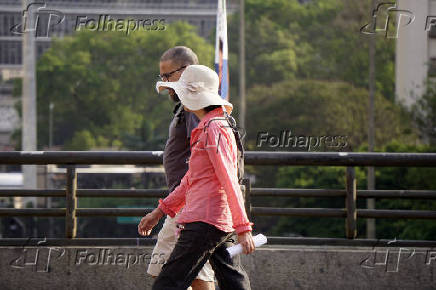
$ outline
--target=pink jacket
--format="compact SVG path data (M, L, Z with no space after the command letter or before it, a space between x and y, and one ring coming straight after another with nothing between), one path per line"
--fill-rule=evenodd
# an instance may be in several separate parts
M205 115L196 128L191 131L191 154L189 162L189 169L181 181L180 185L164 199L159 200L159 207L164 213L174 217L183 207L183 211L179 214L177 222L181 224L197 221L201 221L215 226L222 231L241 233L252 230L252 223L248 220L245 210L243 196L237 178L237 156L236 143L233 132L224 118L222 108L218 108Z

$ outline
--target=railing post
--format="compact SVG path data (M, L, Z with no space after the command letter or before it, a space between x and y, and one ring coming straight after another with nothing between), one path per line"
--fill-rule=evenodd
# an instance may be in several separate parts
M248 219L251 221L252 216L251 215L251 183L249 178L245 178L242 182L245 188L245 197L244 195L245 201L245 208L247 215Z
M356 182L355 171L354 167L346 167L346 196L345 203L347 215L345 223L346 237L349 239L354 239L357 235L357 219L356 200L357 196L356 187Z
M76 216L77 200L76 194L77 186L77 175L75 166L68 166L66 176L66 207L65 228L65 232L66 238L76 238L77 222Z

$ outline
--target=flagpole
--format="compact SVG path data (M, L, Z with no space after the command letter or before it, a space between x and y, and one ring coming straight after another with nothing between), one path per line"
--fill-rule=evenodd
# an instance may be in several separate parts
M375 118L374 101L376 90L375 73L376 75L375 59L376 43L376 39L375 35L370 35L369 44L369 94L368 117L368 151L373 153L375 145ZM374 219L366 219L366 234L368 239L376 239L376 225ZM375 176L374 167L368 167L367 170L368 174L367 185L368 190L375 190ZM367 209L375 209L375 198L371 198L367 200ZM372 9L376 8L376 1L372 0Z
M36 28L36 9L30 0L22 0L23 10L27 13L25 18L23 16L22 25L23 34L22 37L22 59L23 69L22 92L22 151L35 151L37 148L37 143L36 90L36 52L35 48ZM37 169L35 165L22 165L23 179L23 187L26 189L36 189L37 185ZM19 197L18 202L18 206L23 208L27 205L21 203L23 198ZM32 198L35 202L35 208L36 206L36 198Z
M239 34L239 75L239 86L240 104L239 123L239 127L245 129L246 108L245 89L245 30L245 25L244 0L240 0L239 19L240 17ZM244 142L244 139L241 140Z
M219 93L222 98L229 100L229 91L228 50L227 35L226 0L218 0L217 12L216 29L215 52L215 69L219 77L220 82L219 87Z

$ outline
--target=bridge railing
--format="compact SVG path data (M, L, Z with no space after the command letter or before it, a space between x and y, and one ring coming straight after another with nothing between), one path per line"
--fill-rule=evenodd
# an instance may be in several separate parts
M398 210L376 209L357 209L357 198L399 198L436 200L436 190L356 190L355 166L394 167L436 167L436 153L353 153L341 152L337 153L329 152L325 153L313 152L268 152L252 151L245 154L245 165L296 166L341 166L346 167L346 181L344 189L299 189L277 188L252 188L249 179L245 179L242 188L245 194L245 206L249 216L330 217L345 219L345 232L346 240L357 240L357 218L376 218L436 219L436 211L428 210ZM18 152L0 152L0 164L29 165L41 165L54 164L66 166L66 189L0 189L0 197L32 196L43 197L65 197L65 208L0 208L0 216L28 216L65 217L65 238L70 239L76 238L77 224L77 217L106 216L142 216L153 209L147 208L77 208L77 197L137 197L148 198L163 197L168 194L168 190L158 189L78 189L76 166L81 165L109 164L114 165L157 165L162 164L162 151L135 151L101 152L97 151L53 152L38 151L34 152ZM261 196L288 197L344 197L344 208L292 208L252 207L252 199ZM344 244L344 239L305 238L296 240L317 244L329 243L334 244ZM296 238L274 237L276 243L295 243ZM365 245L365 241L359 239L359 244Z

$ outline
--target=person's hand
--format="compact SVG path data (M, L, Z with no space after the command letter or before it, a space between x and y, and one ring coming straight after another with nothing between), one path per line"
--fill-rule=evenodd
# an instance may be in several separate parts
M244 254L249 254L255 251L255 245L252 236L251 231L248 231L237 235L239 244L241 244L243 251Z
M164 214L159 208L156 208L150 213L143 217L138 225L138 232L140 235L147 236L151 234L152 229L156 226L160 219Z

